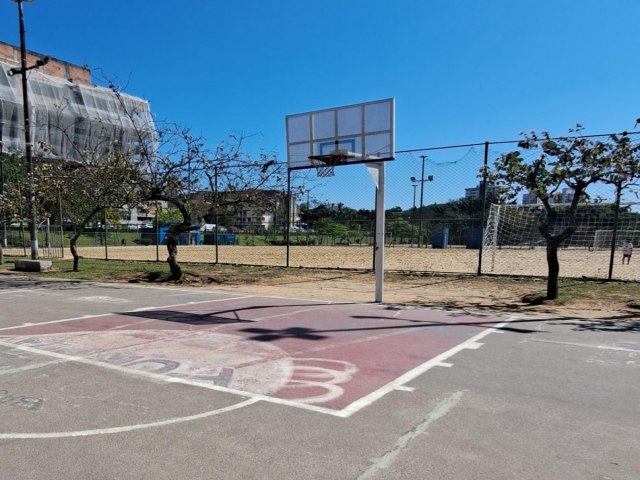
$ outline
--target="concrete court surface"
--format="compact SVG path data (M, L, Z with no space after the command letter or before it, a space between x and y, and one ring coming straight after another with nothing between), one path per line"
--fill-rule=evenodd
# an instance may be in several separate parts
M265 479L311 479L486 478L637 479L640 468L640 406L640 342L636 333L603 328L587 328L583 322L554 319L509 318L486 314L266 297L198 290L23 279L0 275L0 478L126 479L130 478Z

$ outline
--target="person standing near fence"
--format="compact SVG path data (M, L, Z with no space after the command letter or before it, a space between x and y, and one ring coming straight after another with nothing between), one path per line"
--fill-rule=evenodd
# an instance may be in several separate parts
M629 264L632 254L633 249L633 245L630 239L627 239L623 242L622 247L622 264L626 263L625 262L625 258L627 261L627 265Z

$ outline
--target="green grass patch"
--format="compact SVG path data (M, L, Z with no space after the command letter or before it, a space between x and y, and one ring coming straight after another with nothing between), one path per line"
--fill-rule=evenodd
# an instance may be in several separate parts
M73 272L73 259L52 259L53 268L50 272L29 273L46 278L52 278L72 280L103 281L168 282L170 274L167 262L122 261L116 260L86 259L81 258L78 272ZM293 271L277 267L261 267L182 263L185 283L207 284L212 283L227 283L248 284L255 283L260 280L279 278L285 275L290 275ZM10 257L5 257L5 265L0 265L0 270L13 270L13 264L16 258Z

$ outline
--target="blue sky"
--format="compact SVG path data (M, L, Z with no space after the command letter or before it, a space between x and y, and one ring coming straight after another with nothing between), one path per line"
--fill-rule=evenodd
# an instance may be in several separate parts
M397 150L517 138L519 130L547 130L558 136L580 121L590 134L632 129L640 111L638 81L640 77L639 47L640 3L636 0L540 0L535 2L514 0L226 0L153 0L36 0L24 4L28 49L90 67L94 74L126 84L125 92L148 99L157 118L177 122L206 137L213 144L231 133L253 135L247 147L253 152L274 151L285 161L284 117L288 114L391 97L396 98L396 146ZM411 163L406 157L388 166L387 207L411 204L413 192L407 177L420 174L418 157ZM338 174L325 194L329 201L372 207L373 190L369 180L354 193L354 183ZM15 44L19 41L16 3L5 0L0 1L0 40ZM429 185L442 201L464 195L463 186L474 186L473 174L461 185ZM345 186L363 202L343 200Z

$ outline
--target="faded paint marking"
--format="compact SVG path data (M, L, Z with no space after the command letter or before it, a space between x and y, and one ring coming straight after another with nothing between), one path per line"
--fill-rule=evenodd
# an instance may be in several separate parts
M398 457L409 445L412 440L421 435L425 434L432 423L442 418L454 408L459 402L463 395L463 391L459 391L438 403L422 422L412 429L401 436L396 442L392 449L380 456L371 460L371 465L357 478L360 480L371 478L382 470L391 467Z

